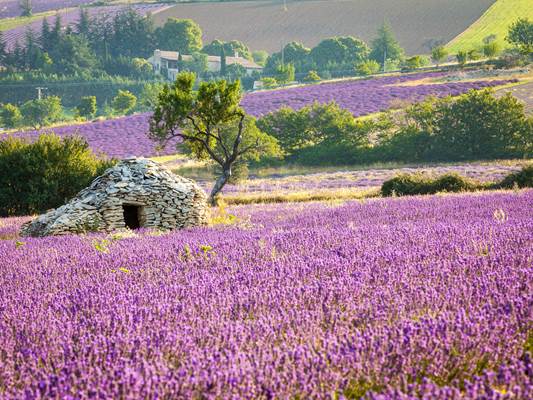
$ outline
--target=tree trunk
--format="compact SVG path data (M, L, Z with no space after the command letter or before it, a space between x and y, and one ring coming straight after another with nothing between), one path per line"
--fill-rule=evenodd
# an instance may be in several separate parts
M231 177L231 167L224 167L223 170L222 174L218 177L208 199L210 205L212 206L216 206L217 204L217 196Z

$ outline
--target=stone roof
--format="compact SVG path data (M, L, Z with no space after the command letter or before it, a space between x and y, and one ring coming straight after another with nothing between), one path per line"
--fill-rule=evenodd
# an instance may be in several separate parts
M174 174L156 162L141 158L128 158L107 170L66 204L34 219L21 227L21 236L39 236L58 235L91 231L103 231L107 232L128 227L128 218L133 218L133 223L141 227L168 230L207 224L207 204L205 192L193 181ZM127 216L131 212L136 214Z

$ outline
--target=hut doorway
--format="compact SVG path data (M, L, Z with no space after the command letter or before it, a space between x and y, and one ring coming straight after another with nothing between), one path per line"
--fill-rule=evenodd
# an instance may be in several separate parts
M143 213L143 207L138 205L127 204L123 204L123 208L124 220L126 227L127 227L133 230L138 229L142 226L141 221Z

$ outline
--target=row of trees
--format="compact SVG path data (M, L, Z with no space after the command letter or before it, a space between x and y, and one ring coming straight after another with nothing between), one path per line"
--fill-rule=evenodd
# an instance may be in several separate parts
M403 49L395 38L389 24L384 24L378 31L376 37L369 47L363 40L350 36L334 37L323 40L318 45L311 49L298 42L290 42L279 52L272 54L267 60L265 66L265 73L274 76L278 74L280 67L286 64L293 64L296 74L306 74L312 71L318 71L319 75L326 76L333 71L353 72L355 67L363 73L373 73L380 69L385 70L397 67L405 58Z
M410 107L405 111L397 113L387 113L375 119L357 119L334 103L309 105L300 110L285 108L265 116L256 122L259 128L277 139L287 159L300 163L313 164L352 164L391 161L413 162L470 160L508 158L531 156L533 152L533 118L526 115L523 104L509 94L501 98L494 97L491 90L470 92L457 98L431 98Z
M19 106L9 103L0 106L0 126L11 129L22 127L31 127L38 129L67 119L59 96L50 96L40 99L30 100ZM119 90L112 102L111 107L114 115L126 115L132 112L135 108L137 104L137 97L128 91L123 90ZM97 102L95 96L86 96L81 98L79 105L75 108L76 118L90 119L94 118L97 112Z

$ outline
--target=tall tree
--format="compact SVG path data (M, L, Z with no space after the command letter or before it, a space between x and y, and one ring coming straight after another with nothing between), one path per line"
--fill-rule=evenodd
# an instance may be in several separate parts
M111 38L110 45L112 56L139 57L146 57L152 54L155 45L154 28L153 21L150 16L146 17L141 16L132 8L127 8L126 10L115 15L113 19L113 34Z
M80 7L79 19L77 24L76 25L76 29L78 33L87 36L89 35L91 20L88 12L86 8L82 7Z
M53 28L51 30L49 36L50 47L52 48L59 43L63 35L62 28L62 20L60 15L58 14L55 19Z
M218 194L232 176L232 170L237 163L248 158L258 158L266 154L279 154L279 148L275 139L257 129L254 118L248 117L240 106L241 94L239 80L229 84L224 80L200 83L198 91L194 92L195 75L191 73L180 73L172 86L166 85L159 96L159 100L150 122L150 136L164 144L173 138L181 138L184 144L197 158L210 160L219 166L221 173L217 179L210 195L210 203L215 205Z
M520 18L514 23L510 26L506 40L518 48L520 52L526 55L531 55L533 52L533 23L527 18Z
M0 31L0 66L5 66L6 64L6 58L8 53L7 50L7 45L4 38L3 33L4 32Z
M382 69L385 70L387 60L400 61L404 58L404 51L395 37L390 26L385 22L379 29L377 33L377 37L372 41L370 58L378 62L382 65Z
M436 63L437 67L445 60L449 53L445 47L441 45L432 48L431 51L431 59Z
M345 45L336 37L323 40L315 47L311 51L310 56L317 65L322 68L326 66L329 63L342 63L346 54L347 49Z
M30 70L39 69L45 66L47 59L38 44L38 42L31 28L26 31L25 38L24 60L25 68Z
M163 27L158 28L156 32L158 47L163 50L176 51L185 54L191 54L200 51L202 47L202 31L199 25L191 19L183 19L171 18L165 23Z
M370 52L369 48L365 42L357 38L350 36L343 37L339 37L338 39L346 48L343 62L359 64L367 59Z
M33 13L33 7L32 0L20 0L19 4L21 11L21 16L26 17L30 17Z
M49 51L51 47L50 36L50 26L48 22L48 19L45 17L42 22L40 41L42 49L45 51Z
M226 70L227 64L226 60L226 56L225 52L224 47L221 47L220 54L220 63L221 67L220 68L220 74L221 76L225 76L227 71Z
M59 42L50 54L54 62L54 67L55 72L69 75L79 73L83 71L89 71L97 67L98 61L91 50L88 42L85 36L72 34L62 36Z

